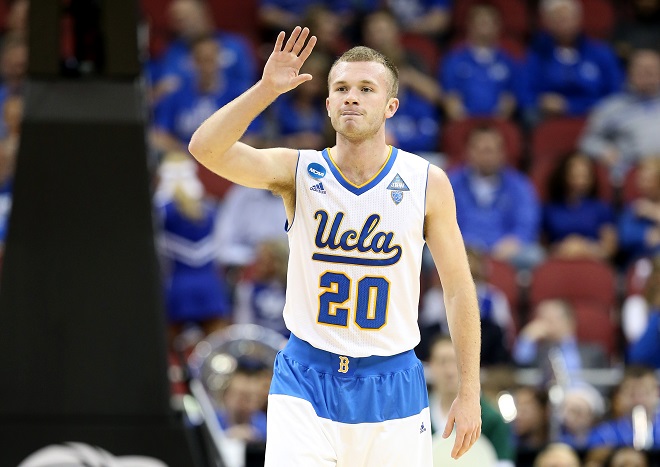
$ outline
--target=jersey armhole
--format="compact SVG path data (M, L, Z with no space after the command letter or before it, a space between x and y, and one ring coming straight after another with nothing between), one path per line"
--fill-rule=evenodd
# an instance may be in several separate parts
M290 231L295 221L295 217L297 209L297 189L298 167L301 157L300 150L298 150L298 155L295 172L294 177L294 209L292 218L289 224L288 216L285 222L284 229L287 233Z
M423 216L423 228L422 237L425 242L425 234L426 218L427 208L426 203L427 205L428 184L430 167L430 163L431 162L427 163L426 178L424 196L424 201L423 205L424 209Z

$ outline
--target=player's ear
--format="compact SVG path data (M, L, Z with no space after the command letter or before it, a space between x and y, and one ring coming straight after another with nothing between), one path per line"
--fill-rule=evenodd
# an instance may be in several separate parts
M329 104L330 106L329 98L326 98L326 108L328 116L330 116L330 115Z
M390 118L395 114L399 107L399 102L398 98L394 97L389 99L385 114L385 118Z

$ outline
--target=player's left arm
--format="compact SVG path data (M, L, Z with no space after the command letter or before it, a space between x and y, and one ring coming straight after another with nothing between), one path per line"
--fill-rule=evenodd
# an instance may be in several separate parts
M448 438L455 424L456 428L456 438L451 457L459 458L475 443L481 432L480 383L480 357L481 339L480 318L474 283L469 268L463 240L457 223L455 202L452 188L446 175L440 168L430 165L426 198L425 237L432 254L442 283L450 333L456 351L460 381L458 394L450 410L443 436Z

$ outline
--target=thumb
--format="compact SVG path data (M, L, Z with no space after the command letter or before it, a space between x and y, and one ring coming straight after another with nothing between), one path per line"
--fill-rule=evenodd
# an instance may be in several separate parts
M305 82L308 81L312 80L312 75L310 74L304 73L306 74L301 74L296 77L292 82L292 86L296 87Z
M454 418L451 414L447 421L445 428L442 434L442 437L446 439L447 438L448 438L453 430L454 424Z

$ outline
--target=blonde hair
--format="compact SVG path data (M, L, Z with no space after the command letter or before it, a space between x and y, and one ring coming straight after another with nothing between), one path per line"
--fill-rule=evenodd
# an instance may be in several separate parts
M350 49L340 56L333 64L328 75L328 87L330 84L330 76L334 68L338 63L345 62L373 62L382 64L389 72L391 79L389 97L396 97L398 93L399 79L399 73L397 68L389 58L383 54L369 47L363 46L357 46Z

